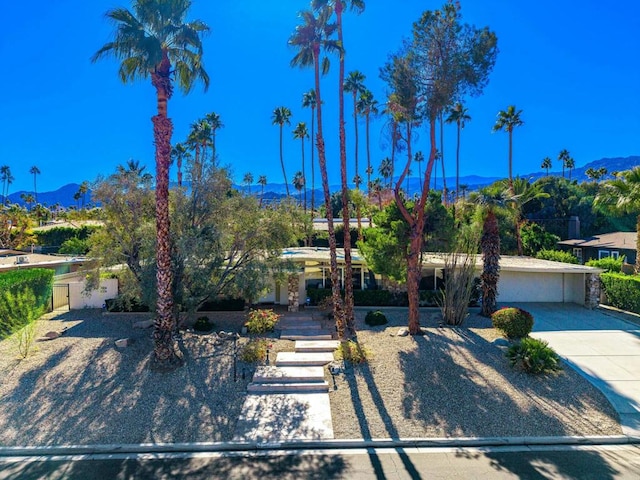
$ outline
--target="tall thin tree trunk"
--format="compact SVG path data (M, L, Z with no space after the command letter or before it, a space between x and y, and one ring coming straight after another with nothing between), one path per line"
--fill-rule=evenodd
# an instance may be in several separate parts
M283 157L283 126L284 125L280 124L280 159L283 176L286 189L286 193L289 198L290 194L285 167Z
M366 137L367 159L367 197L369 197L371 193L371 172L370 149L370 128L369 123L370 117L370 113L367 109L366 118ZM372 216L369 212L369 227L372 228Z
M444 126L443 117L443 112L441 111L439 115L440 119L440 144L441 162L443 185L443 201L446 206L447 202L447 193L446 178L445 168L444 145L444 131L443 124Z
M304 184L303 183L304 195L304 212L306 215L307 208L307 204L306 183L305 162L304 141L304 137L301 138L302 150L302 172Z
M355 329L353 313L353 283L351 249L350 221L348 191L347 163L346 154L346 140L344 110L344 52L341 52L339 63L338 91L339 109L339 128L340 160L342 187L343 215L344 243L345 281L345 290L344 313L345 330L341 339L347 339L355 336ZM340 0L335 3L335 9L337 21L338 37L339 44L344 47L342 24L342 16L343 2Z
M152 81L157 93L157 106L158 114L152 118L154 129L154 137L156 149L156 187L155 191L156 207L156 223L157 237L156 246L157 268L157 309L153 335L154 343L153 368L161 370L173 369L183 364L182 358L173 337L176 327L176 323L173 312L170 223L169 214L168 168L170 163L171 141L173 126L167 114L167 103L172 93L170 74L170 64L165 52L164 58L157 71L152 74Z
M311 137L311 145L312 143L311 152L311 175L312 179L311 202L311 206L312 218L315 214L315 165L314 155L315 151L314 138L314 107L312 107Z
M456 157L456 186L455 199L457 202L459 195L459 180L460 172L459 174L460 166L459 158L460 152L460 142L461 126L461 122L458 118L457 125L457 134Z
M345 329L343 307L340 290L337 261L336 240L331 204L331 198L327 171L326 154L322 125L322 105L320 85L319 56L319 45L314 47L314 74L316 95L317 133L317 140L318 156L324 199L329 240L328 238L330 257L330 273L332 292L333 313L339 337L343 338Z
M509 157L508 169L509 177L509 189L511 194L515 193L514 192L513 182L512 169L512 130L509 130L509 149L508 153ZM563 175L564 177L564 172Z

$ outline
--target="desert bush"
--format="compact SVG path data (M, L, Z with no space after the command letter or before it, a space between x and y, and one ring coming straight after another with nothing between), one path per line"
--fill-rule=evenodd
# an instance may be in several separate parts
M202 316L198 318L194 324L193 328L195 331L202 332L209 332L213 329L214 325L209 318L205 316Z
M532 330L534 321L532 315L528 312L519 308L513 307L507 307L494 312L491 317L494 328L499 329L508 339L522 338L528 336Z
M1 308L5 311L5 316L4 321L7 327L5 334L15 331L14 338L20 357L25 358L29 355L35 339L36 325L36 321L44 312L43 306L33 308L36 301L36 296L30 288L24 287L21 291L14 293L10 291L2 292L0 299Z
M579 263L577 257L568 252L557 250L547 250L543 249L536 254L536 258L546 260L566 263L577 264Z
M365 346L354 340L348 340L341 343L336 352L337 359L347 361L353 364L362 364L367 362L371 357L371 353Z
M620 309L636 313L640 313L640 276L632 276L621 273L616 273L608 272L600 275L600 279L609 304Z
M445 286L442 297L439 303L444 322L449 325L457 326L462 325L468 314L468 308L471 298L474 286L475 268L475 256L470 253L451 253L446 255L445 260L445 270L447 273L445 280Z
M551 347L549 347L547 342L529 337L523 339L509 348L506 354L512 367L518 366L528 373L535 374L557 371L562 369L559 356Z
M259 309L255 310L251 309L247 315L247 320L245 324L249 333L256 334L260 334L273 331L278 321L279 317L272 309Z
M252 363L261 362L266 359L268 345L267 340L263 339L252 339L244 346L241 352L240 356L241 360L248 363Z
M150 312L150 307L140 302L140 300L129 295L120 295L113 299L106 299L105 302L106 308L108 312L119 313L135 313Z
M50 301L52 288L53 270L43 269L31 269L27 270L18 270L0 274L0 338L6 337L33 320L39 318L50 305Z
M621 273L623 264L625 260L625 256L615 259L612 257L608 257L600 259L594 259L587 261L585 265L604 269L608 271L608 272Z
M370 326L375 326L384 325L388 323L388 321L384 313L379 310L374 311L369 311L366 315L365 319L365 323Z

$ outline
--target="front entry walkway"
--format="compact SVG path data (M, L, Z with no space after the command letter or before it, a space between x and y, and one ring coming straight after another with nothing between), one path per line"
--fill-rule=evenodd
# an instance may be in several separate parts
M578 305L566 304L523 303L518 305L533 314L535 321L532 336L547 341L556 352L594 385L601 390L619 414L623 431L628 436L640 437L640 326L622 319L623 315L603 309L589 310Z

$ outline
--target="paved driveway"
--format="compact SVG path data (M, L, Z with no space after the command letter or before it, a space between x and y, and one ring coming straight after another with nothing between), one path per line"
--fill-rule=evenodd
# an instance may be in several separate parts
M518 305L533 314L535 321L532 336L547 341L552 348L571 365L603 392L619 414L623 430L626 435L640 437L640 326L623 319L623 315L602 309L590 310L575 304L530 303Z

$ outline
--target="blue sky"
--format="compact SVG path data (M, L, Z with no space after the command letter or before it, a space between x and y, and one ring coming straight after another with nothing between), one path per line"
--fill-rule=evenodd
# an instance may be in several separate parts
M507 133L490 133L498 111L514 103L526 124L514 133L514 173L524 174L538 170L545 155L555 160L560 149L568 148L578 166L603 157L640 155L640 7L635 0L621 0L612 4L598 0L564 1L461 0L463 20L477 26L489 26L498 35L500 54L483 96L466 101L472 118L462 133L461 175L507 176ZM5 22L0 37L0 56L3 60L0 164L10 166L15 179L9 191L32 190L34 184L28 168L36 164L42 173L38 178L38 191L52 190L71 182L92 181L132 158L155 170L151 118L155 111L155 95L149 80L125 85L119 81L115 59L90 64L90 56L111 38L112 28L102 16L112 6L131 6L126 0L38 0L3 4ZM216 0L194 0L191 18L203 19L213 29L205 40L205 66L211 78L211 87L205 94L199 84L188 97L177 92L169 104L169 113L175 124L174 142L184 140L191 123L211 111L219 113L225 126L218 134L217 147L221 164L230 165L238 182L245 172L266 176L270 182L281 182L277 127L270 125L273 108L287 105L293 112L292 125L285 133L284 155L289 178L300 168L300 145L290 134L298 121L310 122L310 111L301 108L301 95L313 86L312 70L292 70L288 64L294 53L286 44L298 21L297 12L308 7L307 0ZM439 8L444 1L416 0L369 0L363 15L345 15L346 72L356 69L367 75L366 83L380 102L384 102L385 86L377 74L390 52L396 51L423 10ZM331 183L339 182L337 134L337 59L322 86L325 99L325 130ZM389 153L381 118L372 124L372 163L376 166ZM446 126L445 152L447 176L454 174L455 126ZM347 150L353 159L353 129L347 97ZM422 128L416 149L428 150L426 129ZM361 140L360 160L364 165L365 151Z

